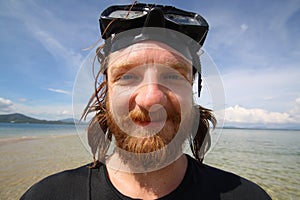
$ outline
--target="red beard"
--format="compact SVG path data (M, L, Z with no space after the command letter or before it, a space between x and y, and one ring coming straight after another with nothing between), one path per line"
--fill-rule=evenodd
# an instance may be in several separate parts
M119 154L124 164L128 164L132 167L132 170L140 171L147 170L154 170L166 166L177 159L182 155L182 146L184 142L188 137L192 126L193 109L190 116L182 122L180 111L179 112L174 109L166 109L166 112L158 111L154 113L150 113L145 110L132 110L127 116L123 116L121 121L122 124L126 124L129 120L134 122L149 123L151 119L155 120L159 120L166 115L165 120L166 122L161 130L156 133L151 133L151 131L145 134L145 130L140 125L139 131L134 136L123 131L117 124L109 107L108 102L107 105L108 111L107 122L110 132L114 135L116 147L115 152ZM139 136L139 133L143 136Z
M181 119L180 113L172 112L173 113L167 112L166 123L162 129L157 133L151 133L151 131L140 128L141 133L136 133L137 136L133 136L129 133L124 132L117 124L114 119L110 111L109 112L108 119L108 123L110 131L112 132L115 137L116 141L116 145L123 150L134 153L148 153L157 151L162 149L172 141L176 135L178 131ZM149 114L149 112L145 110L132 110L128 115L122 118L122 123L126 123L130 124L129 120L134 123L150 123L151 119L158 120L162 118L161 116L163 116L162 111L158 111L153 114ZM144 133L148 131L150 133Z

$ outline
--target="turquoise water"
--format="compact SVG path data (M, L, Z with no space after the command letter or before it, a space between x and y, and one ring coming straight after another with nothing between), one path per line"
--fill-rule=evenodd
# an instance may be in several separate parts
M232 172L249 179L262 187L270 194L273 199L287 200L294 199L300 199L300 131L278 130L258 130L236 129L224 129L217 144L205 158L205 163ZM18 124L0 123L0 138L15 137L43 136L47 135L76 134L76 129L74 125L29 124Z
M205 162L223 169L230 171L247 178L257 183L261 186L275 199L300 199L300 131L276 130L257 130L235 129L224 129L222 134L216 146L207 156Z
M76 134L76 130L75 125L69 124L27 124L7 123L0 123L0 138L11 137L16 137L37 136L56 135L63 134Z

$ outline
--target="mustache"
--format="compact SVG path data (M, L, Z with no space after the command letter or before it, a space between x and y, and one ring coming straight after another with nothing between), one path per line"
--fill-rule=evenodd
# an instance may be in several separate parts
M174 111L173 112L166 110L168 109L161 108L153 112L149 112L148 110L141 108L140 109L136 109L129 112L128 119L129 117L132 121L145 122L158 122L165 121L171 119L176 119L181 118L180 115L181 114Z

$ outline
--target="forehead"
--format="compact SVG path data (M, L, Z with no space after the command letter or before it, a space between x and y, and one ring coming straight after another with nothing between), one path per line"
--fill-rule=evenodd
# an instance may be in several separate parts
M181 66L188 69L192 70L192 63L189 59L185 58L182 54L165 44L160 42L154 41L145 41L143 42L137 43L118 51L114 52L109 56L108 63L108 70L115 68L120 68L118 67L133 65L156 64L166 65L171 67L174 66Z

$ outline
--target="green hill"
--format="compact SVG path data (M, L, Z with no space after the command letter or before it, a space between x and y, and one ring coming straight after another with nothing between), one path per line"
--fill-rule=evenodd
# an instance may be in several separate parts
M75 124L71 122L56 121L52 121L36 119L31 117L29 117L25 115L17 113L13 113L15 114L10 114L0 115L0 122L5 123L23 123L40 124Z

